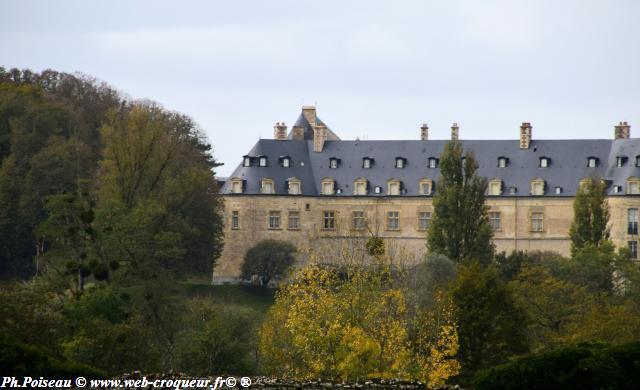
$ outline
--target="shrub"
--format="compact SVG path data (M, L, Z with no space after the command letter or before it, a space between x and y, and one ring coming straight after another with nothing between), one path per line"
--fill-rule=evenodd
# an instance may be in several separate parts
M241 273L241 277L246 280L250 280L255 274L259 279L261 285L266 287L271 280L282 277L295 260L294 254L297 248L289 242L271 239L267 239L258 243L246 252L242 266Z
M41 376L51 378L73 378L79 376L94 378L105 378L104 373L91 367L73 362L59 360L43 352L34 346L17 343L6 336L0 334L0 372L17 377L21 377L28 376L37 377Z
M588 344L564 347L548 352L526 356L505 364L481 371L475 376L475 386L476 390L491 389L583 389L588 388L635 389L640 378L640 341L616 347L607 347L601 344Z

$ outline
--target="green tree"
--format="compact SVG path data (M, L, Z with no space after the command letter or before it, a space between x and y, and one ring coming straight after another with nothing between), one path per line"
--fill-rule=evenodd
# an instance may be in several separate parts
M468 374L478 369L485 368L505 361L509 357L527 352L528 348L523 325L526 316L516 303L512 293L507 285L501 278L498 270L491 266L483 266L479 263L474 261L460 267L456 278L450 287L449 292L457 309L456 316L459 327L460 349L460 355L463 371Z
M484 202L487 185L486 179L476 175L478 166L472 151L467 151L463 154L463 149L461 143L457 141L447 143L440 159L440 176L433 202L434 216L428 230L427 245L430 252L444 255L459 263L477 260L484 264L490 263L494 250L492 242L492 231L489 224L487 212L487 207Z
M569 233L571 240L571 251L572 255L585 246L589 244L596 247L596 248L609 239L609 229L607 225L609 220L610 213L606 197L606 185L603 179L597 178L587 178L581 183L573 203L574 217Z
M241 268L241 277L246 280L251 279L255 274L260 280L260 284L266 287L271 280L279 278L283 276L293 264L295 260L294 254L297 250L294 245L286 241L268 239L260 242L248 249L244 257L244 261Z

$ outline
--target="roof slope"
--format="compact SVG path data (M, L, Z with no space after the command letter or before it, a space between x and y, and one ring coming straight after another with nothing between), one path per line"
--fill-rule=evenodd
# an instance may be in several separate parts
M260 181L266 177L274 180L277 194L287 194L287 180L292 177L302 179L302 195L319 195L322 178L328 177L336 180L336 188L342 190L337 196L349 196L353 194L353 183L356 178L363 177L368 180L371 188L382 186L383 194L376 194L370 191L368 196L385 196L388 179L400 179L403 184L403 196L419 196L419 179L426 178L436 181L435 192L440 170L427 168L429 157L439 158L448 140L366 141L348 141L330 140L326 141L322 152L313 152L312 141L276 140L259 140L248 155L254 156L263 155L268 157L268 167L239 165L230 177L238 177L246 181L245 194L260 194ZM497 178L503 182L503 196L529 196L530 182L534 178L546 180L547 189L546 196L574 196L578 189L579 181L588 176L598 175L610 181L609 194L614 195L614 186L619 185L626 189L626 179L640 176L640 167L635 166L635 157L640 154L640 139L592 140L532 140L529 149L520 149L518 140L461 140L463 148L473 150L479 165L479 174L489 179ZM280 167L278 158L285 155L292 157L290 168ZM376 160L370 169L362 169L362 158L367 156ZM551 158L551 165L547 168L539 168L539 157ZM342 159L338 169L331 169L328 162L331 157ZM586 166L588 157L599 158L599 165L593 169ZM407 158L405 168L395 168L395 157ZM616 167L616 156L625 156L629 159L623 167ZM498 168L498 157L507 157L510 161L506 168ZM226 182L220 193L230 193L230 183ZM514 195L505 190L510 187L516 187L518 192ZM562 187L562 193L558 195L552 190L557 186Z

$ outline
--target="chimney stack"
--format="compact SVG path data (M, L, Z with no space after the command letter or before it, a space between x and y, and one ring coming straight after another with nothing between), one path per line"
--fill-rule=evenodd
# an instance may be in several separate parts
M615 126L614 137L616 139L626 139L630 138L630 126L626 121L624 122L619 122L619 124Z
M528 122L523 122L520 128L520 149L528 149L531 141L532 135L532 127L530 123Z
M454 122L451 127L451 140L458 140L459 138L459 128L458 124Z
M327 139L327 127L323 125L313 126L313 137L314 135L313 142L314 152L322 152L324 144Z
M425 123L424 122L420 128L421 130L421 140L426 141L424 140L428 140L428 130L429 128L427 124Z
M279 140L287 140L287 127L283 121L282 123L278 122L277 121L274 127L274 139Z
M316 124L316 107L314 106L303 106L302 108L302 112L304 116L311 126L315 126Z

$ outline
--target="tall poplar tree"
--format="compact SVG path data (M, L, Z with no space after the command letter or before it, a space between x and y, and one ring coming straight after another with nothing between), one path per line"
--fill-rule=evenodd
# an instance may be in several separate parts
M427 245L430 252L444 255L457 262L467 262L474 259L483 264L487 264L491 261L494 251L494 246L492 242L492 231L489 224L487 211L488 207L484 204L487 180L477 174L478 165L472 152L468 151L464 152L461 143L457 141L452 141L446 144L440 159L440 176L433 201L434 216L428 231Z
M608 224L610 214L608 204L606 198L606 184L601 178L587 178L580 186L573 203L574 215L573 221L570 229L571 247L571 251L572 255L589 244L599 248L602 243L608 240L610 235Z

